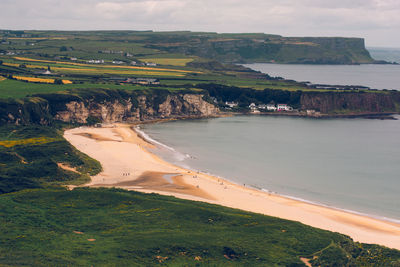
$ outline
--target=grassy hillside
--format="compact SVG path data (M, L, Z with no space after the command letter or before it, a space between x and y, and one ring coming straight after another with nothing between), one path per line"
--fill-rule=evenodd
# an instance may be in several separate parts
M94 189L80 188L70 191L62 188L66 184L87 182L87 173L94 174L101 170L98 163L75 150L61 136L61 125L55 127L33 126L0 126L0 266L153 266L157 265L170 266L304 266L300 258L307 258L316 266L398 266L400 262L400 252L375 245L360 244L343 235L310 227L299 223L198 202L187 201L153 194L144 194L115 189ZM63 163L64 168L56 164Z
M395 266L400 263L400 252L377 246L359 244L342 235L309 227L298 223L222 207L155 195L148 195L120 190L94 189L77 189L72 191L60 190L32 190L0 196L0 232L0 264L14 266L18 265L51 266L69 265L76 266L242 266L304 266L299 257L314 258L315 265L328 266L369 266L373 264L384 266Z
M52 127L38 126L16 126L6 125L0 127L0 194L18 191L27 188L42 188L60 185L71 184L80 184L89 180L89 174L93 175L97 173L102 169L98 162L79 152L66 141L62 136L62 131L60 127L56 125ZM59 164L77 169L73 171L60 167Z

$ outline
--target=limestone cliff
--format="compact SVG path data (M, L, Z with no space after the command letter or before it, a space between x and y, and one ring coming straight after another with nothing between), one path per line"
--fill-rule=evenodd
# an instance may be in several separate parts
M218 107L205 100L206 98L204 94L191 93L171 93L165 90L149 91L99 90L80 90L78 95L74 92L68 93L43 94L22 100L14 100L0 101L0 124L10 123L15 124L28 124L32 123L46 125L51 123L57 120L71 123L104 122L108 123L117 122L135 122L169 118L202 117L216 116L219 111Z
M66 122L71 122L86 123L89 118L96 119L99 121L108 123L117 122L135 122L156 119L183 117L206 117L216 115L219 111L217 107L207 102L203 99L203 95L193 94L179 94L175 95L169 94L162 103L157 103L156 97L151 97L144 95L138 96L135 100L131 98L122 101L118 99L114 100L109 100L98 102L94 100L78 101L72 101L65 104L65 109L58 111L53 118Z

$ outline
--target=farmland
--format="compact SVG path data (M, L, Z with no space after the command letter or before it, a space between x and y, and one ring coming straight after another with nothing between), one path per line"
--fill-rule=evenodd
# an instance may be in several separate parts
M249 70L239 66L224 66L219 63L217 64L210 59L187 55L183 53L171 53L151 47L144 41L150 37L143 33L139 33L124 35L116 33L92 34L84 34L69 32L54 32L40 33L32 32L30 37L8 36L8 44L0 44L0 52L4 51L0 58L3 63L0 67L0 75L7 77L11 75L26 77L31 77L43 82L58 79L71 81L75 88L115 88L123 80L129 78L155 78L160 80L160 86L169 90L175 90L180 87L195 88L197 84L208 82L223 84L228 86L249 87L256 89L312 90L301 84L290 81L271 80L266 76ZM0 98L15 97L24 97L34 93L37 87L20 83L1 83L0 88ZM64 90L66 88L58 86L52 89L47 88L41 89L37 92ZM46 74L45 70L50 70L51 74ZM11 84L13 89L6 87Z

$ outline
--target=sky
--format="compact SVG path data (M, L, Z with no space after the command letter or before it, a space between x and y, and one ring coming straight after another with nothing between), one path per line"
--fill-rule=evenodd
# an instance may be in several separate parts
M286 36L330 36L359 37L366 38L366 46L385 47L400 47L400 0L0 0L0 29L39 30L152 30L159 31L182 30L217 32L261 32Z

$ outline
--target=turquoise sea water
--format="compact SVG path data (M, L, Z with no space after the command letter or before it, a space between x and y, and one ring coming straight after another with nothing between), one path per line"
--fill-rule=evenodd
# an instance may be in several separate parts
M400 65L333 65L310 65L278 64L267 64L262 63L258 64L248 64L244 66L266 73L274 77L281 77L298 81L311 82L315 84L348 85L356 85L367 86L373 89L389 89L400 90Z
M400 120L334 119L314 119L262 116L253 115L211 119L167 122L141 126L143 131L163 145L159 145L155 152L168 161L182 166L224 177L239 184L243 184L289 196L339 208L400 221Z

